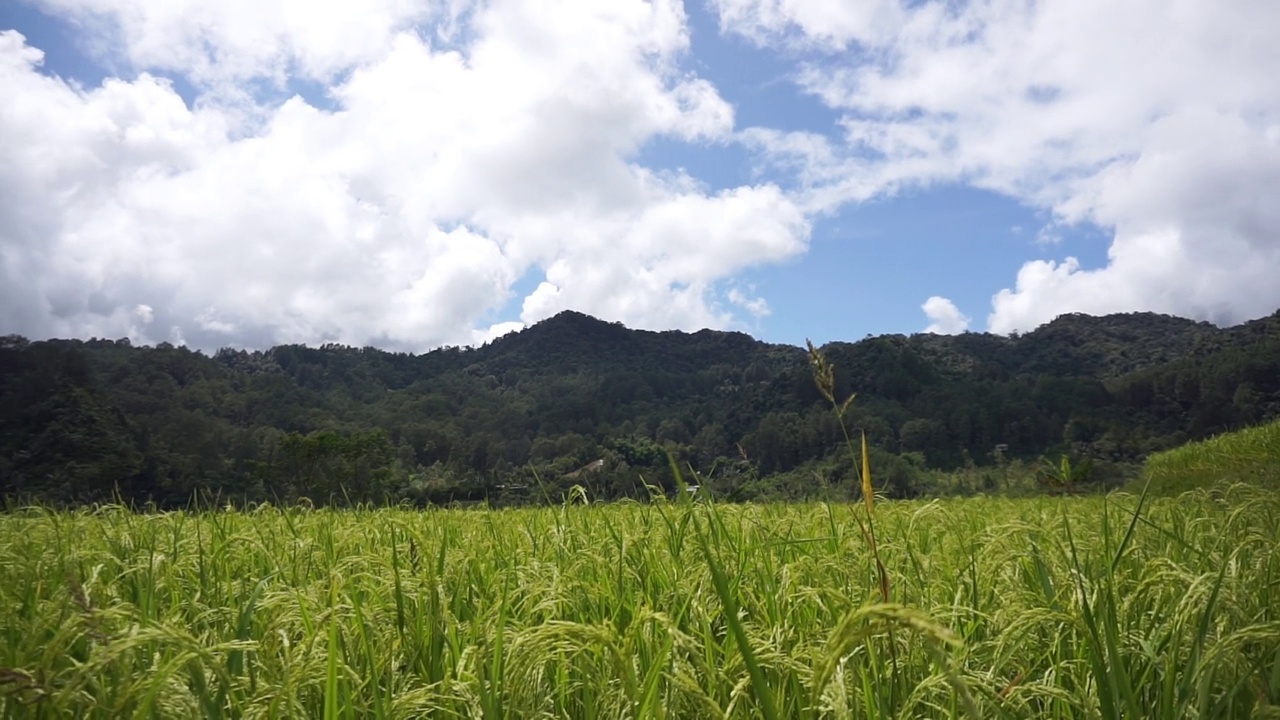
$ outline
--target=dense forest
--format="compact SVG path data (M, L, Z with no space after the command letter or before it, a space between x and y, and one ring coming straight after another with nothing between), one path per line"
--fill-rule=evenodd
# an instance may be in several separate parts
M853 461L838 419L813 383L806 350L727 332L646 332L568 312L478 348L445 348L419 355L341 346L282 346L258 353L223 348L211 357L179 346L134 347L126 340L0 340L0 493L8 503L120 501L173 508L197 500L217 502L414 503L558 501L576 484L594 499L642 497L676 488L671 459L710 491L726 499L828 497L854 492ZM1280 416L1280 318L1280 313L1228 329L1157 314L1067 315L1019 337L984 334L883 336L821 348L835 366L839 397L857 392L846 423L867 433L878 486L896 498L959 490L999 489L1010 468L1046 467L1068 457L1079 480L1104 485L1123 481L1128 468L1153 451ZM945 486L943 478L961 473L982 479L979 487Z

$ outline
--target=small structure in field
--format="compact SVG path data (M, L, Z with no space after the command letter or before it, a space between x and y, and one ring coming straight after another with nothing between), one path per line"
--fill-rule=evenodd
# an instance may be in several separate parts
M584 474L600 472L604 466L604 459L597 459L578 469L565 474L564 478L576 478Z

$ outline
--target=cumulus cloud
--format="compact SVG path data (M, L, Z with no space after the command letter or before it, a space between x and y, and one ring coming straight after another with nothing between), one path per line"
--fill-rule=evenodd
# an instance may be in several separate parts
M634 159L645 143L660 136L697 144L730 141L734 111L710 83L681 69L689 41L683 8L676 2L556 3L504 0L474 6L381 0L370 6L285 0L228 3L212 0L42 0L45 10L77 19L136 71L87 89L41 71L42 54L14 30L0 33L0 143L0 326L32 336L129 336L141 342L184 341L199 347L330 341L411 349L484 341L569 307L640 327L721 327L737 322L723 302L723 284L745 268L803 253L809 233L808 218L795 201L769 182L712 192L688 175L652 172ZM227 90L299 78L321 83L333 107L317 107L297 95L281 102ZM197 101L186 105L168 81L151 71L181 75L199 88ZM481 319L512 301L523 307L519 319L478 328ZM524 299L511 297L514 284L532 271L546 280Z
M717 0L724 28L754 39L777 37L809 50L795 80L841 115L841 136L831 139L765 129L748 130L743 135L777 168L790 168L808 189L805 206L815 210L931 183L963 183L1005 194L1052 213L1051 231L1090 222L1114 233L1106 265L1087 269L1071 258L1036 260L1022 267L1014 286L995 295L988 326L997 331L1029 329L1066 311L1156 310L1230 323L1266 313L1280 305L1280 286L1268 272L1280 267L1280 207L1274 201L1274 188L1280 187L1280 50L1280 14L1270 0L1203 0L1110 2L1091 0L845 3L852 9L838 11L822 0ZM820 24L817 18L836 11L850 14L844 21ZM1038 251L1051 252L1056 245L1044 241Z
M929 333L944 334L949 335L962 333L969 328L970 318L962 314L953 302L945 297L933 296L926 300L921 307L930 322L924 332Z
M202 347L333 341L411 349L483 341L569 307L641 327L726 327L767 313L770 304L733 284L744 269L804 253L813 216L905 188L957 182L999 192L1049 213L1036 254L994 298L987 326L999 332L1031 328L1065 311L1155 310L1231 323L1280 306L1280 206L1271 199L1280 181L1280 29L1271 0L1085 1L712 0L723 27L798 63L793 80L840 115L836 134L735 127L734 110L713 85L690 71L688 18L677 0L597 2L371 0L361 4L286 0L26 0L73 23L115 77L87 89L42 69L42 53L15 31L0 32L0 326L7 332L183 341ZM637 158L655 138L702 145L742 143L756 151L762 180L741 187L708 189L694 176L645 168ZM1051 240L1075 223L1095 223L1113 235L1106 263L1087 267ZM518 281L531 275L542 281L526 297L513 296ZM520 310L485 327L499 307ZM168 78L195 92L185 103Z

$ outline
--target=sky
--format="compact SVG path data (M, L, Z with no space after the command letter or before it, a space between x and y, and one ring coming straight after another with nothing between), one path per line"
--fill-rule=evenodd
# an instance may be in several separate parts
M482 343L570 309L642 329L735 329L772 342L855 340L871 333L1027 332L1063 313L1161 312L1228 325L1271 314L1280 301L1280 14L1271 0L537 0L0 0L0 327L0 334L169 342L203 349L331 342L409 352Z

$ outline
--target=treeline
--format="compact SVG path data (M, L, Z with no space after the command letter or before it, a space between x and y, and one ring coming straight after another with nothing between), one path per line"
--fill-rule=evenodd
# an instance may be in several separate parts
M762 343L740 333L638 332L575 313L566 313L477 349L447 348L419 355L335 346L280 346L261 353L224 349L210 357L179 346L133 347L128 341L0 339L0 494L9 502L73 503L115 500L172 507L197 499L232 502L524 502L560 499L569 487L581 484L592 498L641 497L677 486L667 458L696 471L709 490L732 499L834 496L855 492L854 468L839 424L813 385L804 350ZM976 474L994 490L1013 466L1066 456L1100 483L1116 482L1147 453L1280 416L1280 319L1280 314L1228 329L1161 315L1066 316L1023 336L883 336L822 348L837 368L838 395L859 394L846 420L867 433L879 479L892 496L911 496L954 489L941 480L947 472Z

